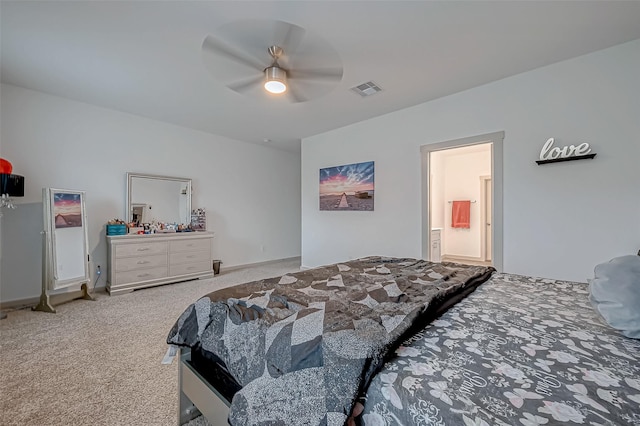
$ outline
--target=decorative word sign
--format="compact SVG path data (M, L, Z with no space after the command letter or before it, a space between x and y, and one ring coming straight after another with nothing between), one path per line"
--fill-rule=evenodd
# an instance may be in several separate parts
M540 153L540 160L536 161L538 165L558 162L588 159L592 159L597 155L594 153L590 153L591 149L588 143L582 143L576 146L574 145L565 146L561 148L553 146L555 141L554 138L549 138L543 146Z

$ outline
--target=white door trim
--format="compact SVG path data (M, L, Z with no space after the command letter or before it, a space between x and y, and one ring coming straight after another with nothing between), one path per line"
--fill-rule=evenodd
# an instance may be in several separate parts
M492 260L494 268L499 271L503 271L503 149L504 131L492 133L420 146L421 155L422 207L422 258L430 260L430 251L431 243L430 239L431 219L429 202L430 174L430 152L465 146L487 143L492 143L491 156L492 194L493 198L492 217Z
M480 176L480 187L481 197L480 195L481 204L480 208L481 218L480 222L481 224L481 260L486 261L491 260L487 258L487 219L490 223L491 218L488 219L486 213L487 194L486 185L486 181L493 178L490 176ZM493 202L490 199L489 202Z

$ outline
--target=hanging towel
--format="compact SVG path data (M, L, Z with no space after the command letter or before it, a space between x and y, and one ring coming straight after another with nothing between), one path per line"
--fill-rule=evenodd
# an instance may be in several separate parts
M470 228L470 200L466 200L462 201L453 201L452 208L452 228Z

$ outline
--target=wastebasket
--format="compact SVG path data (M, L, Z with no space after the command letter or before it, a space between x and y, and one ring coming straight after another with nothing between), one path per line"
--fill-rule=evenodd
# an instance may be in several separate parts
M220 264L223 262L220 260L213 260L213 269L214 275L219 275L220 273Z

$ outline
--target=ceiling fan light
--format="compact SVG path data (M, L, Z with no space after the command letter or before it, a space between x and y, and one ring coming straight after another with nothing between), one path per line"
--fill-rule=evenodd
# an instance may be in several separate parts
M269 92L275 94L279 94L284 92L287 90L286 79L286 71L276 66L272 66L264 69L266 80L265 78L264 88Z

